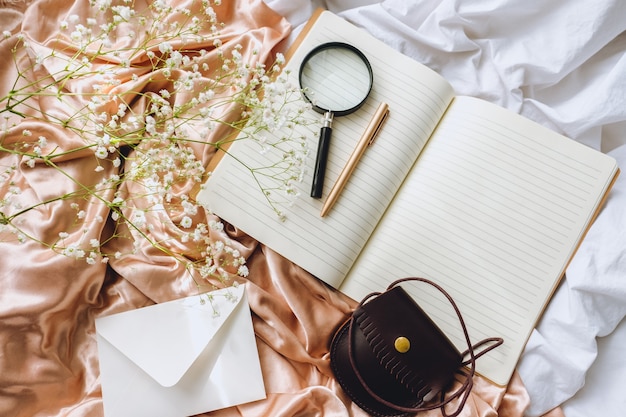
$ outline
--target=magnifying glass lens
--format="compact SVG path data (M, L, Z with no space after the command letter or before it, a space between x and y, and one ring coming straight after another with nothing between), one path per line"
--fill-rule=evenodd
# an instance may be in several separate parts
M300 79L301 85L312 104L324 111L331 111L337 115L357 108L367 97L371 88L370 69L362 57L350 49L341 47L334 47L321 50L310 58L303 66Z
M332 129L333 116L341 116L351 113L359 108L365 101L372 87L373 77L370 63L361 51L348 44L337 42L333 42L320 45L312 50L304 59L300 69L299 78L304 97L309 101L317 112L324 114L324 123L321 129L311 191L311 197L320 198L322 194L325 171Z

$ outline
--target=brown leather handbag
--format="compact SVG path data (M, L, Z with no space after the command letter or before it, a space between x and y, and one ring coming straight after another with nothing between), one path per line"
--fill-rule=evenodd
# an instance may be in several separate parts
M502 338L488 338L472 345L461 313L451 296L439 285L427 279L414 277L396 280L382 293L373 293L364 298L347 321L337 330L331 342L330 355L331 367L339 383L350 398L361 408L372 415L380 417L409 415L424 411L440 408L444 416L453 417L460 413L471 391L477 358L503 343ZM459 319L468 348L462 355L431 319L414 301L399 284L408 281L420 281L434 286L449 300ZM461 386L453 392L446 393L459 373L464 378ZM456 409L451 414L447 413L446 406L458 399ZM476 347L489 344L479 354L475 353ZM470 357L463 362L464 356Z

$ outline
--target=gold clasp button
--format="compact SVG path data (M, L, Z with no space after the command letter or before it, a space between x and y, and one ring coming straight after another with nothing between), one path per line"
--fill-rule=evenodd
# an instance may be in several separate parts
M400 353L406 353L410 348L410 343L409 339L403 336L401 336L395 339L394 345L395 349Z

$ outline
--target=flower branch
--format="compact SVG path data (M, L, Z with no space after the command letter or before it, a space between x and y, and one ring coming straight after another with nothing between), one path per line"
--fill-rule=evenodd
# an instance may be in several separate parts
M246 140L264 152L272 148L280 157L265 166L247 166L274 211L281 217L281 206L298 197L294 183L302 179L307 150L305 130L319 120L308 120L299 91L280 70L285 61L281 54L268 68L260 60L259 52L239 45L225 44L216 10L220 1L190 0L189 8L173 7L163 1L89 0L90 14L84 19L70 12L59 24L59 37L42 44L22 34L3 33L4 41L12 41L16 76L8 92L0 92L0 115L3 119L0 143L0 241L16 236L21 240L33 240L60 253L92 264L126 256L119 248L125 248L131 255L145 244L183 264L198 286L214 277L223 282L233 275L247 275L244 257L232 245L220 221L195 202L193 194L207 178L206 158L219 149L227 153L230 142ZM42 216L46 207L68 202L77 216L51 239L41 231L26 228L29 216ZM32 190L28 181L29 171L45 167L53 173L58 190Z

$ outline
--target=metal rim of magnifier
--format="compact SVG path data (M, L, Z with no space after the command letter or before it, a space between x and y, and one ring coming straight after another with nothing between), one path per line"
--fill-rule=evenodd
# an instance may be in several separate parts
M300 66L299 73L299 81L302 91L303 96L310 102L314 110L323 114L329 112L333 113L336 116L341 116L349 114L357 110L363 105L370 93L373 85L373 73L371 65L366 56L358 49L352 45L341 42L329 42L317 46L308 53L303 60ZM369 86L367 92L361 101L351 108L339 110L328 109L315 105L313 100L306 94L306 90L302 84L302 79L303 71L307 65L308 61L317 54L327 49L348 49L359 57L365 65L367 69L369 78Z

